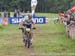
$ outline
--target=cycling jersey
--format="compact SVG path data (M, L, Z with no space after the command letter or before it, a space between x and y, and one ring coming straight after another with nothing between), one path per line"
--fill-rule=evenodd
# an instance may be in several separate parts
M26 28L31 28L32 26L32 24L34 24L33 20L28 18L28 16L25 16L24 19L21 20L25 23L22 25L28 27Z

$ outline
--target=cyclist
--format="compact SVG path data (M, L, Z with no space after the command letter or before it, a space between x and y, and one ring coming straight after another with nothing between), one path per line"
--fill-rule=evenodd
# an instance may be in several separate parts
M27 26L27 28L30 28L31 42L32 45L32 34L33 36L31 29L34 28L35 28L34 23L34 22L31 15L28 15L23 18L25 19L21 19L23 20L19 23L19 28L23 29L22 30L23 35L23 39L24 43L27 38L25 34L27 33L25 32L24 32Z

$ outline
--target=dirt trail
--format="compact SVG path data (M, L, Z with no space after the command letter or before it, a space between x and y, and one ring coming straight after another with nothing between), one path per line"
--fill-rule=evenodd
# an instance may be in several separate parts
M37 56L35 50L34 52L34 48L30 48L28 49L27 47L27 50L29 54L29 56Z
M33 45L29 48L27 48L25 47L27 51L29 56L38 56L35 50L34 51L34 46ZM40 29L38 28L33 32L40 32ZM33 41L34 41L36 33L33 33Z

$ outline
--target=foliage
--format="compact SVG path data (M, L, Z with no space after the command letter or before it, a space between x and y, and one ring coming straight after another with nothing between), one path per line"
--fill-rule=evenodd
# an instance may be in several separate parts
M75 0L38 0L38 3L36 11L39 12L59 12L68 10L70 7L75 5L75 3L74 5ZM28 10L26 9L30 10L31 9L30 5L30 1L32 0L0 0L0 11L4 11L4 9L7 9L9 11L14 11L14 9L19 8L23 9L24 10Z

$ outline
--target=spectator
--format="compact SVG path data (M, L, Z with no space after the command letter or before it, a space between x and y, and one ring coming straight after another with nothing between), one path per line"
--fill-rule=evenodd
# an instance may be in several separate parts
M63 22L66 26L67 24L68 17L66 13L63 18Z
M8 12L8 17L10 17L10 12Z
M17 17L17 10L15 10L14 13L14 17Z
M25 16L25 12L24 11L21 13L23 18Z
M21 13L20 9L18 9L17 12L17 17L20 17Z
M28 14L26 15L31 15L30 11L25 12Z
M4 13L4 17L7 17L8 15L7 11L5 9Z
M2 14L0 12L0 17L2 17Z
M71 16L70 19L70 24L75 24L75 21L74 16Z

